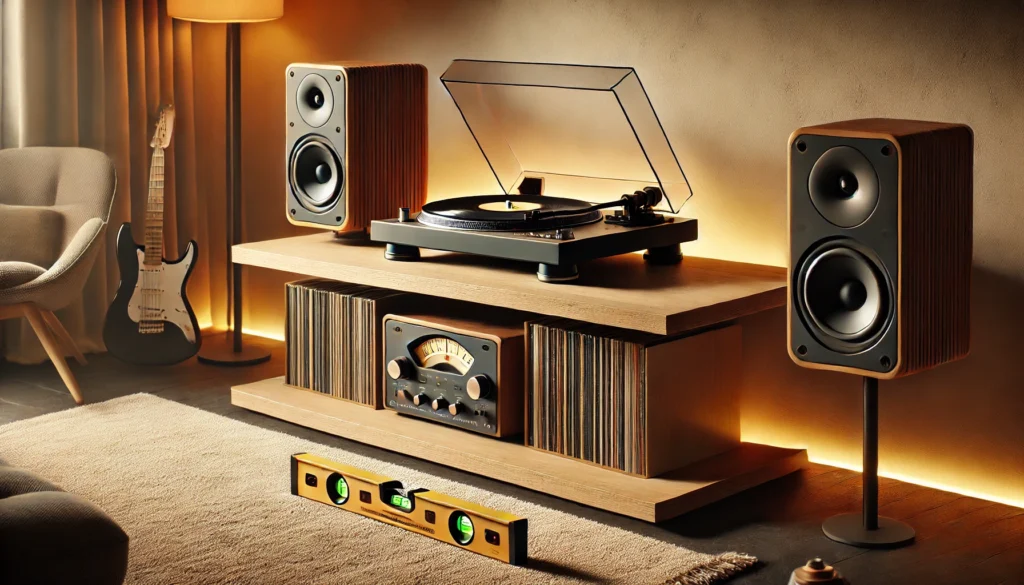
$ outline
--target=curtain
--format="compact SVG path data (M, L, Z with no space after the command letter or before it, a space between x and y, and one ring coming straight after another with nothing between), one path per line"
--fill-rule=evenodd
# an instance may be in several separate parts
M79 301L56 313L84 352L103 352L102 331L104 316L119 281L114 242L120 224L131 221L138 238L143 232L151 151L149 144L158 111L163 104L174 103L176 117L172 142L166 153L164 255L175 260L191 238L198 242L199 260L189 281L188 296L201 326L226 321L224 286L211 287L211 274L220 275L225 271L224 120L224 26L197 25L168 18L164 0L2 0L2 83L0 87L0 147L51 146L80 146L101 150L113 159L119 180L106 236L107 246L97 261ZM0 322L4 358L21 363L45 361L46 356L28 325L21 320Z

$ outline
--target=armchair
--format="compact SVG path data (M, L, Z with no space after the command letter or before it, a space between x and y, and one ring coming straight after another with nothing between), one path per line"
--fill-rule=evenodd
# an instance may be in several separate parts
M70 353L81 365L87 361L54 313L67 305L80 294L97 255L102 248L116 183L115 169L109 158L99 151L81 148L32 147L0 150L0 320L25 316L77 404L83 404L81 391L63 356Z

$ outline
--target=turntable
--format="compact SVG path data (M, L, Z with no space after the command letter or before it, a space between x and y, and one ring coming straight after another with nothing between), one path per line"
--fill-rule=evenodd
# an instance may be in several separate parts
M387 243L386 258L398 261L419 260L419 247L538 263L537 277L544 282L565 282L577 279L581 262L643 250L648 263L669 264L682 261L681 243L697 239L697 220L674 216L693 193L634 68L455 60L441 78L502 190L499 194L448 198L427 203L417 215L400 209L396 219L372 221L371 240Z

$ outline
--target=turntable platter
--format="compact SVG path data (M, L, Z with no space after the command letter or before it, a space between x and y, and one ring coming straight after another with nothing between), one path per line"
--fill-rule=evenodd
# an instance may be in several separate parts
M600 221L604 214L599 210L592 210L589 203L575 199L532 195L482 195L447 199L430 202L424 205L417 219L419 223L434 227L465 230L490 231L542 231L582 225ZM564 215L537 219L530 216L532 211L548 211L571 212Z

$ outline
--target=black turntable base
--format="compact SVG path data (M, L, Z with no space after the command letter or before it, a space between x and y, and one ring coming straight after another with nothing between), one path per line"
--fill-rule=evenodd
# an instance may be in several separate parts
M538 263L537 277L544 282L567 282L578 278L578 265L584 261L644 250L648 262L660 264L678 263L682 258L680 244L697 239L697 220L653 214L648 221L634 221L632 225L621 225L622 211L613 215L593 209L583 202L547 196L495 195L444 200L428 203L417 216L401 212L398 219L372 221L371 240L387 243L386 258L398 261L414 261L419 259L419 247Z

